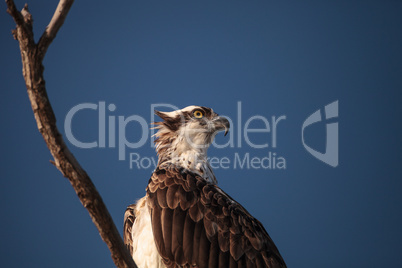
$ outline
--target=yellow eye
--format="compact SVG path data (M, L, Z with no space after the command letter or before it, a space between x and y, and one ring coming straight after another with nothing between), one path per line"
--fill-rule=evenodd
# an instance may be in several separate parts
M197 110L193 112L194 117L197 118L198 118L198 119L203 117L203 113L199 110Z

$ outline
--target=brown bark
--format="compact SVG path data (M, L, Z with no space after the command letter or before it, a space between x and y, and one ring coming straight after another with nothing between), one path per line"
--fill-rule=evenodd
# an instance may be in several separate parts
M100 195L88 175L69 150L56 126L56 119L47 95L43 73L44 68L42 62L48 47L53 40L64 21L74 0L61 0L48 26L37 44L34 42L32 27L32 17L28 10L27 4L20 13L12 0L6 0L8 8L7 11L13 18L16 23L16 28L13 32L13 36L19 43L21 53L23 72L28 94L32 107L37 126L45 141L54 159L54 164L66 178L68 178L82 204L88 211L93 222L97 228L102 238L109 248L113 261L117 267L137 267L125 246L119 233Z

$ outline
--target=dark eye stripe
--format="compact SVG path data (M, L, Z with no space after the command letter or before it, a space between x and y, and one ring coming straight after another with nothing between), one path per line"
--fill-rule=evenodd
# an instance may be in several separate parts
M204 114L205 117L209 118L211 117L213 113L211 109L207 107L201 106L200 108L203 110Z

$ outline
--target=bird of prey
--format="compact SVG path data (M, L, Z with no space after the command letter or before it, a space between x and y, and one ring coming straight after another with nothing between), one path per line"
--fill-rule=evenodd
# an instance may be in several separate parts
M215 113L212 109L200 106L190 106L180 110L169 112L154 111L164 121L155 123L157 131L155 143L158 156L158 164L149 181L145 196L127 208L124 218L124 241L138 267L212 267L286 267L284 260L262 224L256 219L242 206L217 186L217 181L210 165L207 160L207 150L218 131L225 131L225 136L229 129L229 121Z

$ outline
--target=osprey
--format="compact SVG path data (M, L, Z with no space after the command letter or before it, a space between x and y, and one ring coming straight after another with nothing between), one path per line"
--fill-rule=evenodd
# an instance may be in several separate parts
M156 123L156 150L158 154L158 164L149 181L146 191L146 196L127 208L124 218L124 240L137 266L141 268L154 267L286 267L285 263L273 242L261 223L237 202L217 186L217 181L212 169L207 160L207 150L218 131L225 131L225 136L229 129L229 122L226 118L218 116L212 109L199 106L190 106L180 110L169 112L154 111L164 121Z

